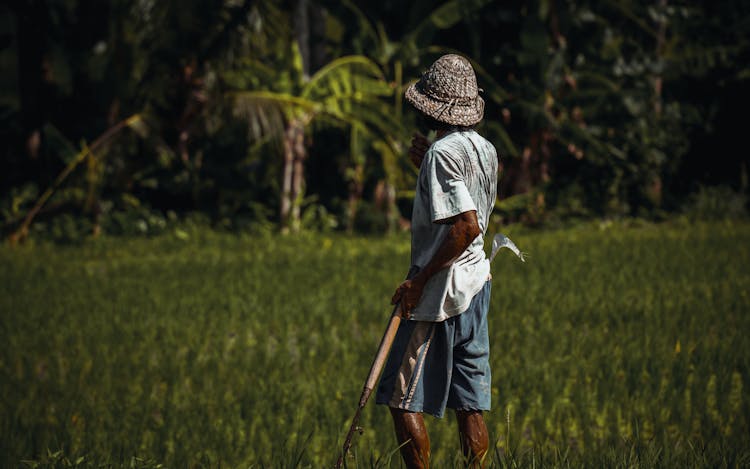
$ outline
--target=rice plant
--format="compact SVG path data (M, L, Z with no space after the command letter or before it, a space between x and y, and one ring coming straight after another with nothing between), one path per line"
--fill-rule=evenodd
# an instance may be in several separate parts
M38 244L0 248L0 433L0 465L39 467L328 467L334 463L389 312L389 298L409 266L409 235L381 238L354 238L308 234L284 237L248 237L199 230L151 239L102 239L73 247ZM676 220L666 224L589 224L563 230L540 232L511 227L509 233L529 258L522 264L509 252L502 252L494 262L490 328L494 410L485 415L493 443L491 467L742 467L750 464L749 339L750 223L691 224ZM370 403L362 415L364 433L356 439L348 467L401 467L388 412ZM454 417L449 414L442 420L428 419L435 467L462 467Z

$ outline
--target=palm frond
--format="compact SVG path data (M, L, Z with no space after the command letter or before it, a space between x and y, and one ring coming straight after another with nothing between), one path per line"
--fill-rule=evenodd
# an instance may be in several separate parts
M392 94L393 90L386 82L383 74L377 64L368 58L356 55L339 58L331 62L315 73L305 85L301 93L301 98L309 98L320 97L355 90L364 95L376 95L383 96Z
M230 94L233 102L233 109L235 116L244 119L248 124L248 131L251 138L256 140L269 137L276 138L282 135L287 121L304 113L315 115L319 110L320 104L293 95L268 91L250 91Z
M237 62L237 68L223 71L220 74L222 79L230 88L237 89L259 88L266 84L271 84L278 81L279 71L257 59L249 58L245 58Z
M384 104L376 105L376 103L368 102L359 103L351 100L340 103L333 99L324 102L321 112L350 125L359 124L363 125L373 132L378 132L383 135L398 135L402 133L402 127L389 110Z

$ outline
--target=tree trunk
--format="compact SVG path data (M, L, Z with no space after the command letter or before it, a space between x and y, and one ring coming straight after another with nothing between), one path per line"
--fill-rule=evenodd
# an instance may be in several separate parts
M364 187L364 168L363 164L357 164L352 168L350 169L351 173L349 184L348 206L347 227L347 233L353 233L358 208L362 197Z
M288 232L291 213L292 199L291 200L293 174L294 156L293 149L294 145L293 140L293 128L290 123L285 130L283 145L283 161L282 184L280 202L280 210L279 217L280 227L282 232Z
M281 231L285 233L290 231L297 232L300 227L300 202L305 189L304 172L304 161L307 157L304 139L304 125L302 119L295 119L289 123L284 133L283 152L284 160L282 178L282 188L280 204L280 221Z
M396 202L396 187L387 181L385 186L386 196L386 210L387 232L391 233L395 232L398 225L400 215L398 209Z
M299 120L294 122L293 149L294 158L293 171L291 200L292 204L291 223L291 228L294 233L300 230L300 217L301 203L303 198L305 187L304 162L307 156L304 139L304 126Z
M658 120L661 117L662 113L663 76L661 71L654 77L653 86L653 106L654 114ZM646 193L651 202L657 206L661 206L663 187L661 178L658 171L649 182L646 188ZM662 60L667 25L667 21L665 17L659 15L656 43L656 56L658 61ZM658 0L659 14L664 15L667 7L667 0Z
M282 233L300 231L300 206L305 187L304 174L304 161L307 157L304 139L304 128L307 118L303 116L292 119L289 123L285 132L284 151L284 163L280 220ZM294 33L302 61L303 81L307 81L309 77L310 63L310 46L309 7L308 0L295 0L292 8Z
M385 228L387 233L393 233L399 225L400 214L396 205L396 187L387 180L389 179L382 179L376 185L374 197L375 206L379 212L383 214L386 224Z

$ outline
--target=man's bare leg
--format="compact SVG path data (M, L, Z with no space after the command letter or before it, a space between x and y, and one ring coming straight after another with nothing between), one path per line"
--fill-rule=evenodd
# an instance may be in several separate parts
M487 429L481 411L475 411L457 410L456 413L462 450L465 457L471 468L481 468L485 467L485 459L489 446L489 439Z
M402 457L406 465L409 469L429 469L430 447L429 437L427 433L422 414L391 408L391 412L393 419L398 442L401 447L400 450Z

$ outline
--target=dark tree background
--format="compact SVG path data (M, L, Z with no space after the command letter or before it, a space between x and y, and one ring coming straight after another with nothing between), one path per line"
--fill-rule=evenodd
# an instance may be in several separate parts
M497 220L534 224L601 216L641 216L657 218L703 206L703 216L746 213L749 161L744 128L750 76L750 7L745 1L681 2L666 0L620 2L498 1L476 0L436 2L293 0L164 0L12 0L0 6L0 128L4 166L0 180L0 206L4 234L20 240L31 230L71 237L103 232L118 234L157 233L172 221L196 219L232 229L339 229L373 232L397 229L408 218L415 173L405 155L415 116L402 103L403 88L441 54L458 51L474 61L486 103L486 118L478 130L498 147L503 165Z

